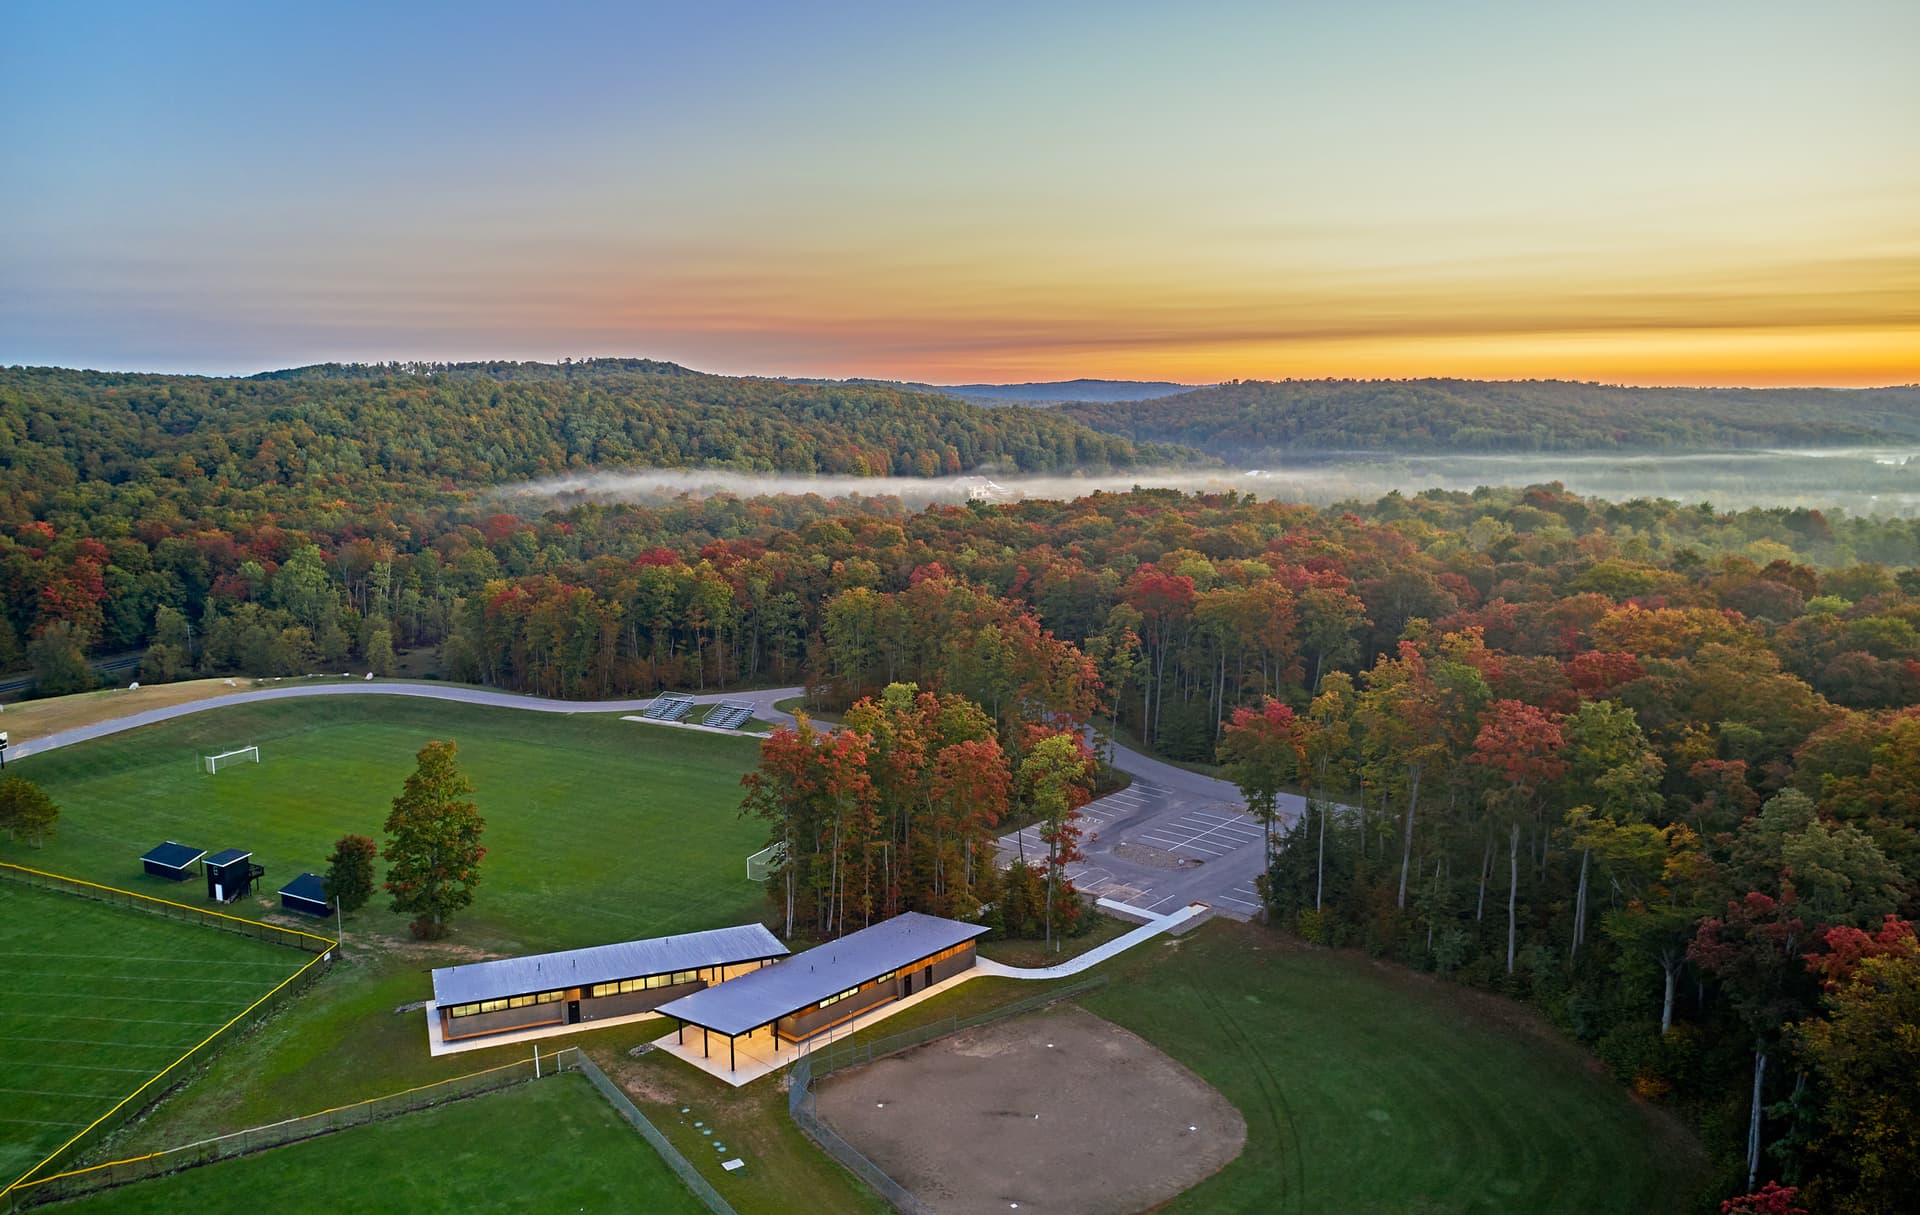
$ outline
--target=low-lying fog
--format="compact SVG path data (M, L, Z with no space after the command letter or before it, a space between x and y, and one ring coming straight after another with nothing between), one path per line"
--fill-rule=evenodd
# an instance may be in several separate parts
M1136 486L1215 491L1233 489L1266 497L1323 504L1350 499L1372 500L1394 490L1409 494L1430 488L1468 491L1483 485L1521 486L1558 480L1575 493L1615 500L1657 496L1690 504L1707 500L1724 509L1779 506L1842 509L1852 514L1920 515L1920 449L1853 448L1670 454L1567 454L1396 456L1372 455L1328 457L1251 469L1181 469L1038 476L990 471L984 475L938 478L804 476L690 469L582 473L502 489L521 504L565 506L593 500L664 501L680 496L792 494L894 496L913 506L985 496L991 499L1076 497L1102 490L1123 491Z

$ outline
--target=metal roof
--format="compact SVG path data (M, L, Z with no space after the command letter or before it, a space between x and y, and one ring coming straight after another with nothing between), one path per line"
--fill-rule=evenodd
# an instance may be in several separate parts
M327 906L328 902L325 890L324 880L321 876L309 872L301 874L284 885L278 892L281 896Z
M207 858L207 864L218 867L233 864L251 857L252 853L246 850L228 848Z
M168 841L144 854L142 858L143 862L151 862L163 867L179 869L184 868L205 856L204 850L172 841Z
M435 1003L443 1006L646 976L781 957L791 952L764 925L754 924L436 969L432 973Z
M909 911L768 967L659 1005L657 1011L727 1035L744 1034L798 1010L943 950L986 934L989 928Z

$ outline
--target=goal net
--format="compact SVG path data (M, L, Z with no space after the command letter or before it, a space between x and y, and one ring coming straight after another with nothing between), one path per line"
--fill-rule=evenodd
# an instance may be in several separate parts
M260 763L260 756L257 746L249 746L203 757L204 769L209 775L233 764L247 762Z
M785 843L776 843L749 856L746 861L747 879L758 882L764 882L784 863L786 848Z

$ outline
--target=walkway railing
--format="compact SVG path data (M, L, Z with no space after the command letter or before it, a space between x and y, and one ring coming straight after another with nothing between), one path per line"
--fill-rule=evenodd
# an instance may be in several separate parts
M946 1017L919 1028L879 1038L863 1038L857 1035L809 1048L790 1069L788 1101L790 1118L819 1146L864 1181L903 1215L933 1215L929 1207L843 1138L818 1115L813 1083L835 1071L864 1064L917 1047L963 1029L976 1027L1034 1011L1078 997L1106 985L1107 978L1102 976L1059 987L968 1017Z

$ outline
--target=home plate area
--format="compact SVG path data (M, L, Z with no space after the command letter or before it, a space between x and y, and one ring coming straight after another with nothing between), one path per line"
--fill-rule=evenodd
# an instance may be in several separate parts
M1037 1212L1041 1215L1097 1215L1150 1208L1181 1193L1240 1155L1247 1128L1238 1110L1205 1082L1143 1039L1080 1008L1067 1006L954 1034L912 1050L823 1078L816 1089L818 1115L937 1215Z

